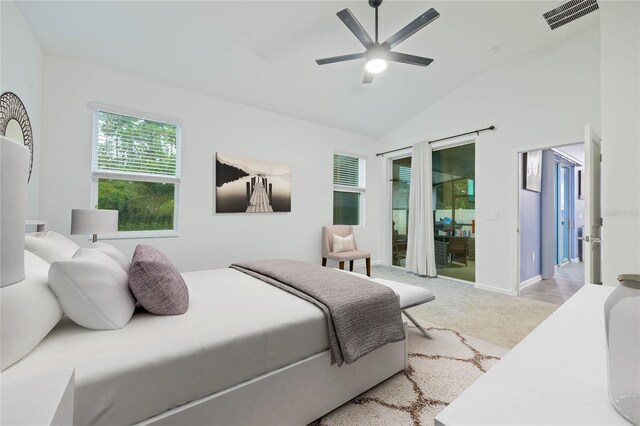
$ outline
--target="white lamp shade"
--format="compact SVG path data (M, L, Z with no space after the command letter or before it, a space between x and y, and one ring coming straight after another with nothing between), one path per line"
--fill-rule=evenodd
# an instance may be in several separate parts
M86 235L95 234L110 234L118 232L118 210L87 209L72 209L71 226L71 234L82 234Z

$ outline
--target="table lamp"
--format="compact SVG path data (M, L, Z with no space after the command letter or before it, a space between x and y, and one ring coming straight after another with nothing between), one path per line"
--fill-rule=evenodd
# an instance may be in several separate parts
M97 234L112 234L118 231L118 210L91 209L72 209L71 222L71 235L84 234L92 235L92 240L95 244L97 240Z

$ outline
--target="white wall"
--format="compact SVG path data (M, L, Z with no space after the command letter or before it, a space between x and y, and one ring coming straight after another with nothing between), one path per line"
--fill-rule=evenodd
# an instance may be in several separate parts
M43 54L31 31L25 22L22 16L12 1L0 1L0 50L1 54L0 67L0 93L13 92L19 97L25 106L32 126L34 155L32 175L28 186L27 201L27 218L35 219L39 218L39 173L40 155L42 147L41 118L41 111Z
M599 29L595 28L579 35L563 44L487 72L452 93L401 126L383 138L384 149L391 149L495 124L497 131L483 133L476 138L476 266L476 286L515 295L519 280L516 254L518 250L517 228L518 166L518 151L579 142L584 139L584 125L588 123L600 128L600 60Z
M292 257L315 261L320 254L317 228L331 221L331 153L335 148L369 155L366 228L356 230L360 245L372 251L375 259L388 259L388 229L386 161L374 157L372 153L491 124L498 126L498 131L485 133L476 138L477 178L477 283L511 294L517 283L516 247L517 151L583 141L583 125L590 122L603 135L603 203L605 220L604 267L606 284L611 284L618 273L638 271L640 254L640 185L631 190L624 182L640 182L638 167L640 160L638 112L639 83L638 38L639 7L637 2L606 2L601 5L601 28L580 35L562 45L490 71L463 86L386 136L381 147L375 140L110 71L48 55L43 65L41 52L13 2L2 2L2 89L18 92L29 109L35 135L35 164L29 196L29 216L48 219L52 228L68 233L70 208L90 206L90 113L86 102L96 101L184 119L183 178L179 238L147 241L167 251L182 270L225 266L243 253L247 259L269 256ZM213 215L213 154L220 151L291 163L294 176L293 213L269 216ZM121 240L114 243L130 253L135 241ZM602 127L600 123L600 97L602 97ZM43 66L45 76L43 88L40 82ZM41 151L46 161L38 167Z
M373 154L380 145L377 140L269 112L55 56L44 55L43 132L46 136L42 157L40 203L42 217L48 220L50 228L67 235L69 231L71 208L90 208L91 192L91 148L92 114L87 102L97 102L182 119L182 181L180 189L179 237L141 241L156 246L165 252L182 271L228 266L235 261L263 258L291 258L321 263L321 226L332 222L332 158L334 149L367 155L370 163L366 199L366 227L355 230L360 248L372 251L373 261L377 259L376 252L380 194L375 184L379 161ZM280 214L213 214L214 180L214 156L216 151L291 164L292 170L292 212ZM139 240L117 240L112 243L130 255ZM75 241L87 245L86 239L74 236Z
M601 6L602 106L602 196L603 218L603 282L608 285L617 285L616 277L623 273L640 273L640 87L640 3L636 1L601 2Z

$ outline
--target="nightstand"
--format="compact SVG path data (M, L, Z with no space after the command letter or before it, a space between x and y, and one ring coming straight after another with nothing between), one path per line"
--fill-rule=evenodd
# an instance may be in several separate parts
M26 220L25 224L26 232L29 233L33 232L42 233L46 231L47 226L47 222L43 220ZM32 230L29 230L30 227ZM33 230L34 228L35 230L34 232Z
M64 370L57 372L34 376L26 379L6 383L2 380L0 396L0 424L13 426L26 425L73 425L74 384L74 370Z

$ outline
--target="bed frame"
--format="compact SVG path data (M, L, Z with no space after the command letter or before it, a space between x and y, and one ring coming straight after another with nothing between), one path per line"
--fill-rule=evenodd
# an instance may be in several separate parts
M329 349L325 351L232 387L152 417L137 424L145 425L305 425L317 419L407 367L407 340L388 344L372 352L353 363L341 367L331 366ZM0 138L2 157L2 246L2 278L12 275L19 281L23 276L25 211L15 206L26 205L26 176L19 175L19 180L14 177L19 172L24 174L25 166L8 154L19 149L21 155L25 149L4 138ZM16 260L10 265L3 261L10 258ZM11 235L5 235L5 230L14 230Z
M176 408L138 423L138 425L198 425L202 424L217 425L306 425L317 419L407 367L407 339L401 342L388 344L370 353L352 364L344 364L340 367L330 365L330 354L328 350L227 389Z

